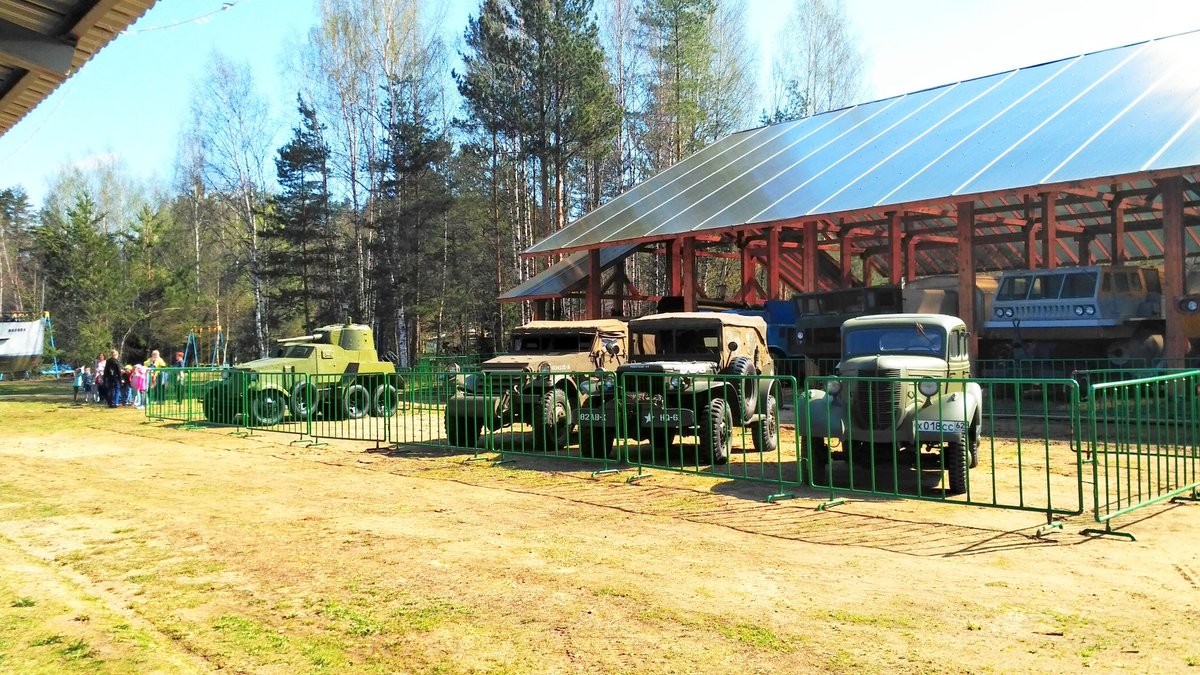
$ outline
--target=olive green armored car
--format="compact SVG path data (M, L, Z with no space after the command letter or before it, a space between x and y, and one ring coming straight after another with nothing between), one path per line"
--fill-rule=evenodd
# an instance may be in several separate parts
M318 415L328 419L359 419L368 415L389 416L395 412L399 401L398 387L403 387L392 363L379 360L370 326L348 323L319 327L313 334L278 340L271 356L241 364L223 372L222 380L209 383L203 393L202 402L206 418L211 421L226 424L234 422L237 415L243 415L250 426L269 426L282 422L289 410L296 420L310 419Z
M868 467L876 458L893 456L915 462L921 450L940 452L942 463L928 462L922 466L945 466L949 493L967 492L969 470L977 465L983 414L982 386L972 380L968 330L959 317L939 314L883 314L850 319L843 323L839 378L829 380L824 390L808 390L805 407L797 413L797 433L801 440L802 454L812 463L814 478L829 477L830 461L841 459Z
M713 464L727 464L736 427L749 428L756 452L773 452L779 444L779 392L775 390L774 365L767 344L767 325L761 317L718 312L677 312L644 316L630 321L631 361L617 368L622 387L605 387L580 413L580 435L583 454L618 459L617 438L649 441L653 447L666 448L678 435L698 437L698 456Z
M491 431L517 424L532 425L535 446L543 450L559 450L568 446L580 407L585 405L592 390L593 373L613 372L627 357L628 342L626 322L615 319L576 321L534 321L513 329L510 353L483 362L481 372L464 376L460 390L447 404L445 426L449 443L458 447L478 447L481 429ZM587 382L580 382L584 373L588 373Z

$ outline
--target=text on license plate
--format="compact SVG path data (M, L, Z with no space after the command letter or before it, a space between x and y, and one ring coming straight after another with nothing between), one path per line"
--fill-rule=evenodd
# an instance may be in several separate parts
M605 422L605 415L603 411L580 411L579 418L580 422Z
M917 431L923 432L961 433L964 429L965 424L961 421L933 420L917 420Z

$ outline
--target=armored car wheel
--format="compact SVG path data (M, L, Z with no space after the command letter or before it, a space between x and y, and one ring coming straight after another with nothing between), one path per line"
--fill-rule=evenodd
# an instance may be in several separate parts
M231 424L235 420L237 407L233 404L237 401L233 399L223 399L217 392L213 391L205 395L202 401L203 411L206 419L211 422L217 424Z
M700 422L700 431L699 435L701 452L710 459L712 465L723 465L728 463L729 456L732 445L732 438L731 429L733 425L732 412L724 399L714 398L705 407L704 414Z
M309 382L302 381L297 383L291 390L290 405L293 416L299 420L310 419L315 416L320 395L316 387Z
M349 386L343 391L342 400L342 406L345 417L352 419L360 419L366 416L370 410L371 406L371 396L364 386L356 383Z
M250 403L250 417L253 426L264 427L279 424L283 419L286 408L281 393L275 390L264 390L252 395Z
M775 452L778 447L779 437L779 408L777 400L773 394L768 394L765 403L765 408L762 419L751 428L751 433L755 451L761 453L768 453Z
M379 417L390 417L395 414L399 406L399 397L397 389L389 383L384 383L377 386L375 389L372 402L372 415Z
M561 389L555 388L545 392L539 412L538 422L534 425L535 444L540 449L546 451L557 451L566 448L569 444L572 425L572 414L570 401L565 391Z

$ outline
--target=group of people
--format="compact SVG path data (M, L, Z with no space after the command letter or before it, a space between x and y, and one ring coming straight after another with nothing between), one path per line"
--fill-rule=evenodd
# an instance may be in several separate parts
M121 365L119 351L113 348L108 354L100 353L94 366L84 366L76 370L74 381L74 401L78 402L82 393L84 402L104 403L111 408L130 406L140 409L144 408L152 397L160 397L167 383L166 373L161 371L168 366L158 350L153 350L149 358L140 363ZM177 352L172 367L184 367L184 357L182 352Z

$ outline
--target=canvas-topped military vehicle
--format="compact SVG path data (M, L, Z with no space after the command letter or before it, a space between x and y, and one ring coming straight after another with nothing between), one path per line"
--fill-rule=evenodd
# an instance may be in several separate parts
M713 465L728 463L735 427L750 427L756 451L771 452L778 446L779 422L779 396L771 379L754 377L774 375L774 364L767 345L767 325L761 317L712 312L681 312L645 316L630 321L630 362L617 368L621 386L607 385L580 413L581 451L586 455L619 458L615 439L649 440L653 447L668 447L677 436L696 436L699 441L698 457Z
M612 372L627 359L628 348L627 325L621 319L602 319L579 321L534 321L515 328L511 337L510 353L490 359L481 365L481 372L463 376L461 389L449 400L446 410L445 425L449 444L459 447L478 447L482 429L490 431L518 424L528 424L533 428L534 444L543 450L559 450L568 446L580 407L585 405L592 390L591 383L578 381L581 373Z
M960 318L939 314L889 314L848 319L842 326L842 348L838 379L829 380L825 390L807 391L807 409L797 411L797 432L801 439L802 453L811 463L817 480L828 472L830 459L842 459L866 466L879 455L914 458L920 450L939 451L948 476L948 492L956 494L967 491L967 470L977 465L984 397L979 383L964 381L971 376L968 329Z
M400 380L392 363L379 360L370 326L350 323L349 319L345 324L320 326L313 334L278 340L269 357L246 362L224 371L222 379L208 384L203 392L202 401L206 419L219 423L233 423L238 414L245 415L252 426L269 426L282 422L289 410L296 419L307 419L321 414L326 419L344 418L359 419L367 415L390 416L398 408Z

